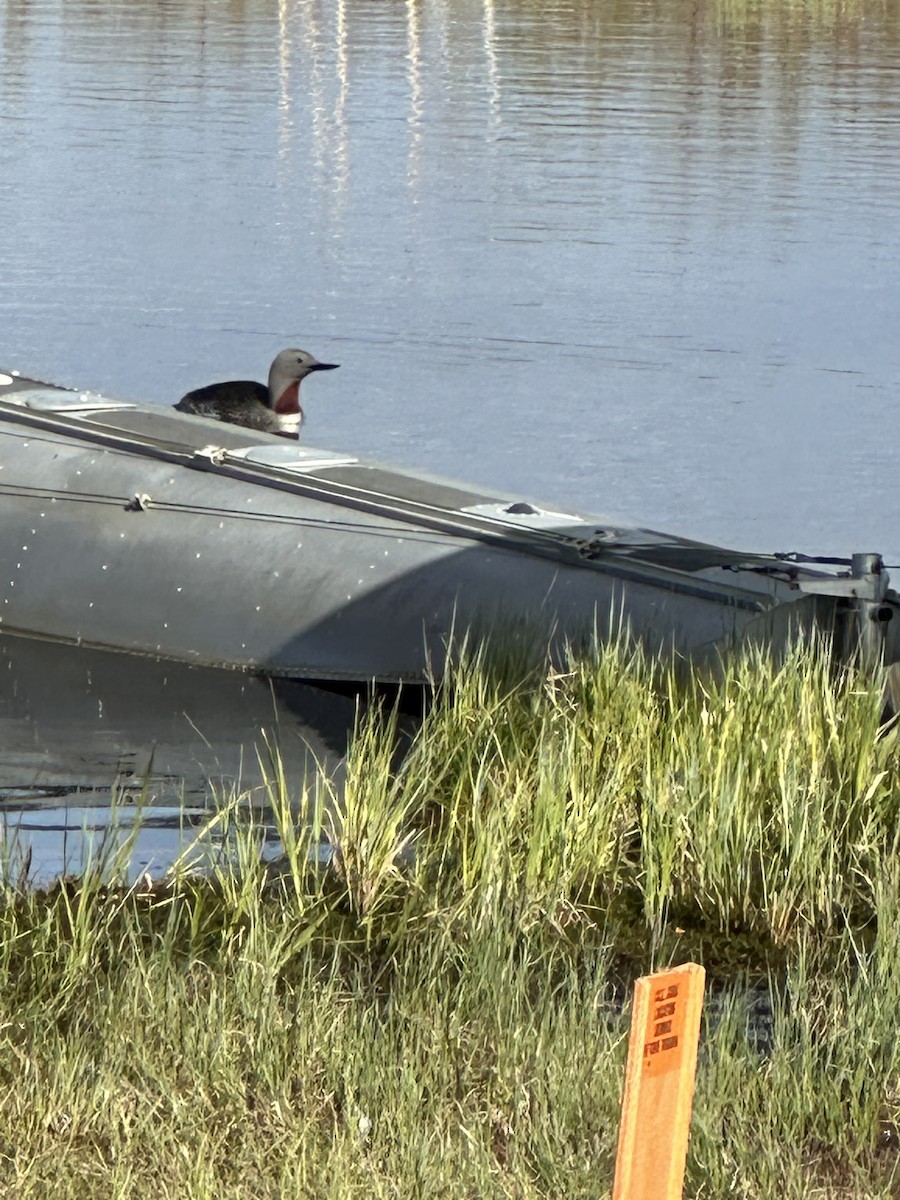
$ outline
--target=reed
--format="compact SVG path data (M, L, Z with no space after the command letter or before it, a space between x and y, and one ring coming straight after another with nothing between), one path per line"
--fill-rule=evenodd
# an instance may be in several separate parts
M563 671L497 672L471 654L456 662L402 756L395 713L371 707L353 739L342 792L304 797L284 774L275 745L260 747L283 854L276 866L261 861L261 820L238 794L227 799L204 838L226 850L200 875L188 857L164 882L126 886L124 851L42 893L8 870L0 902L0 1193L17 1197L236 1197L601 1196L609 1194L633 975L694 956L707 965L709 980L686 1195L889 1197L899 1188L900 1064L893 1011L900 988L900 785L895 727L883 722L879 680L831 667L821 650L798 646L780 665L749 651L715 678L676 672L623 644L571 659Z

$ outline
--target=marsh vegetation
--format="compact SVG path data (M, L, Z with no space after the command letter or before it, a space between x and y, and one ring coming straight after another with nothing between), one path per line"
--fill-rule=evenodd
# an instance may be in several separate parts
M836 674L822 653L799 648L780 666L752 653L733 662L722 678L682 678L622 646L522 680L469 660L445 683L399 762L394 713L372 708L355 735L340 804L295 796L274 752L267 760L270 795L284 850L276 869L260 860L261 825L235 795L216 819L228 854L210 874L179 870L162 882L123 886L121 857L44 892L27 888L9 864L0 914L0 1190L16 1198L187 1197L592 1197L610 1194L632 979L647 970L691 959L705 963L708 986L685 1195L695 1197L896 1196L900 1077L895 1006L900 990L900 768L895 727L884 723L879 681L847 669ZM290 815L305 801L314 815L309 829L297 830ZM318 865L320 843L330 837L334 853L327 869Z

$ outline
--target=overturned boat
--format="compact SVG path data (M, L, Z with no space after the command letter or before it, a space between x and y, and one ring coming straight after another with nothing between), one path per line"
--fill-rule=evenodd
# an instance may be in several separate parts
M424 681L440 675L451 634L524 636L559 646L626 628L650 646L703 660L747 639L783 644L798 627L826 632L843 652L898 658L898 596L876 553L823 561L796 555L745 554L593 517L556 511L521 499L369 462L152 405L116 401L95 393L67 390L12 374L0 374L0 485L4 515L0 532L0 631L280 677L341 680Z

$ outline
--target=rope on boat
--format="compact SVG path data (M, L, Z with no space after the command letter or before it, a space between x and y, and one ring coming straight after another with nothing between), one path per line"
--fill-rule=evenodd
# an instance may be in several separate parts
M134 494L129 497L91 492L59 491L20 484L0 484L0 495L55 502L61 501L104 505L136 513L153 511L253 521L265 521L276 524L312 528L332 528L352 531L395 540L399 537L406 541L418 540L423 535L405 525L377 527L362 523L257 511L249 511L213 506L172 502L156 499L145 493Z
M841 557L818 555L807 555L800 552L774 552L771 557L783 561L793 563L814 563L832 565L852 566L852 559L845 557Z

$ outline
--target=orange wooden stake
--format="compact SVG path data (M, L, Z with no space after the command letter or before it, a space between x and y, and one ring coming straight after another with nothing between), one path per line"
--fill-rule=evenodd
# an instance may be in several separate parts
M631 1029L622 1105L613 1200L681 1200L694 1086L705 972L702 966L692 963L636 980Z

